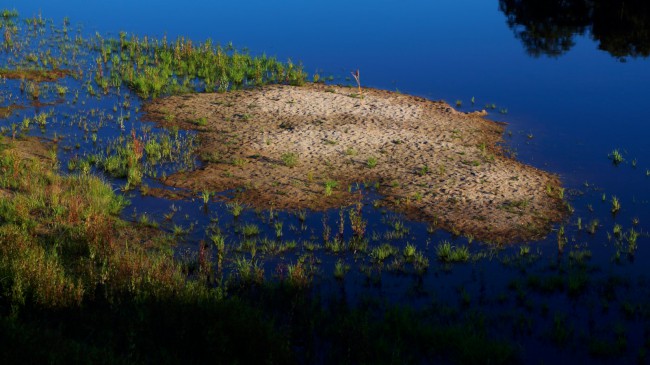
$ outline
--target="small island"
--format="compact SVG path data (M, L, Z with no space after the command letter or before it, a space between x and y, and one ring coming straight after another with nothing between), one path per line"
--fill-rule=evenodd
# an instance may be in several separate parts
M177 126L198 131L201 142L199 153L206 165L198 170L179 172L162 179L167 185L198 191L221 191L240 188L236 198L246 204L262 208L323 210L350 204L360 199L361 192L353 187L360 183L375 184L388 207L405 213L411 218L425 221L454 233L498 243L537 239L547 234L552 223L560 220L564 214L559 177L521 163L507 156L499 145L504 129L504 125L485 119L485 112L461 113L445 103L383 90L353 88L320 84L309 84L304 86L273 85L224 93L209 93L173 96L153 100L144 106L149 118L167 127Z

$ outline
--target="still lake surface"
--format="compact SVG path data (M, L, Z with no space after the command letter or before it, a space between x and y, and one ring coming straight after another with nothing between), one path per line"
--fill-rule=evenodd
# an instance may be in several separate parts
M641 234L635 264L620 269L627 275L647 274L650 212L650 117L648 111L650 94L650 6L641 1L622 2L536 1L527 0L353 1L306 2L302 1L179 1L162 0L155 2L117 0L108 2L81 0L43 1L14 1L2 6L17 9L24 17L38 14L59 21L68 16L73 23L82 23L86 34L116 35L122 30L135 35L175 38L181 35L199 41L210 39L224 45L231 41L236 47L247 47L252 54L265 54L302 62L307 72L334 76L334 83L350 84L350 71L360 69L362 86L392 90L450 102L462 101L462 110L482 109L495 103L496 109L488 108L490 119L506 122L511 135L505 134L505 143L522 161L560 175L575 212L566 224L568 232L574 231L575 244L587 243L594 254L594 262L609 263L612 253L606 233L616 222L628 228L636 217ZM578 216L585 222L596 217L604 228L593 236L582 235L573 228ZM135 198L134 205L140 210L164 211L169 205L167 201ZM533 245L546 253L557 250L555 236L551 233L550 238ZM621 200L622 211L615 217L608 213L610 196L616 196ZM460 273L441 286L450 288L470 275L470 269L459 269ZM625 162L615 167L607 156L615 149L622 151ZM426 237L426 225L412 223L411 235ZM187 212L196 211L196 203L185 202ZM321 218L307 219L309 225L320 226ZM368 218L380 220L379 214L371 211ZM493 275L507 277L507 272L496 270ZM544 351L534 345L528 354ZM553 359L554 355L544 353L544 358Z

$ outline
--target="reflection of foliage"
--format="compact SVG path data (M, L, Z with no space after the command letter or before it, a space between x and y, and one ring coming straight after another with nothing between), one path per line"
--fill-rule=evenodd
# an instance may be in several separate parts
M600 41L599 48L608 52L614 56L619 57L631 56L632 57L646 57L650 56L650 3L646 0L636 0L628 1L618 0L616 1L597 1L594 13L594 20L592 28L593 37Z
M595 41L599 41L599 48L608 52L615 57L646 57L650 55L650 4L645 0L500 0L500 10L506 15L508 24L525 46L528 53L536 57L541 55L558 56L570 50L574 44L574 36L589 32Z

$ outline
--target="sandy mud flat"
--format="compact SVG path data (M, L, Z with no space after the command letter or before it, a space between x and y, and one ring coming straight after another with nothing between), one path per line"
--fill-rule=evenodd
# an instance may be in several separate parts
M153 100L144 107L149 118L166 126L176 126L199 131L201 142L199 153L206 164L199 170L174 174L162 180L165 184L197 191L219 191L238 188L237 200L260 208L321 210L349 204L359 199L359 193L348 193L348 186L359 182L376 183L387 207L405 213L411 218L427 221L458 234L470 235L478 239L503 243L535 239L547 234L551 223L560 220L565 212L559 195L560 182L557 176L524 164L506 156L498 145L502 138L504 126L484 118L484 113L460 113L445 103L382 90L364 89L362 98L355 88L311 84L303 87L273 86L223 93L183 95Z

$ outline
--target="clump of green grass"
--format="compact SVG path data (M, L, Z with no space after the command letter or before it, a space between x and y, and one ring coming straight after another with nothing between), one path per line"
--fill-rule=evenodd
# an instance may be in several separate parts
M104 76L96 75L96 79L114 80L114 84L125 84L142 98L157 97L167 94L176 94L197 91L214 92L223 92L251 85L262 85L274 83L301 85L306 81L307 75L300 64L295 64L289 60L284 63L265 55L254 57L247 53L239 52L230 47L216 46L209 41L198 45L189 39L179 38L174 42L139 38L132 36L129 40L125 37L118 40L99 40L101 51L104 56L100 59L104 70ZM109 60L108 54L116 54L117 63Z
M404 249L403 251L403 255L406 260L408 260L414 258L417 252L417 250L415 246L411 244L407 244Z
M213 194L208 190L204 190L201 194L201 195L204 205L206 205L209 203L210 199Z
M241 214L243 210L243 206L236 201L233 202L228 204L227 205L230 211L234 218L238 218Z
M242 232L242 234L246 237L256 236L260 234L259 228L257 225L253 224L246 224L241 228Z
M283 154L282 154L281 158L285 166L290 167L295 167L298 163L298 154L292 152L288 152Z
M369 156L366 162L366 166L369 168L373 168L377 166L378 161L376 157L372 156L370 158Z
M388 258L397 254L399 251L397 248L387 243L385 243L377 247L374 247L370 252L370 256L374 261L378 262L382 262Z
M192 121L192 123L198 126L200 126L202 127L207 125L207 118L205 117L200 117L202 118L198 118Z
M338 188L338 182L334 180L327 180L326 182L325 180L324 186L325 190L324 191L325 196L331 196L333 191L337 186Z
M450 242L444 241L436 247L436 254L439 261L446 263L467 262L470 257L469 249L465 246L458 247L452 246Z
M345 262L340 259L336 262L334 269L334 277L338 280L342 281L345 277L346 273L349 271L350 267L349 265L345 264Z
M621 207L620 201L619 200L616 196L612 196L611 203L612 204L611 208L611 212L612 214L616 214L620 211Z
M618 165L624 161L624 159L622 155L619 151L618 149L614 149L610 154L609 156L612 161L614 165Z

